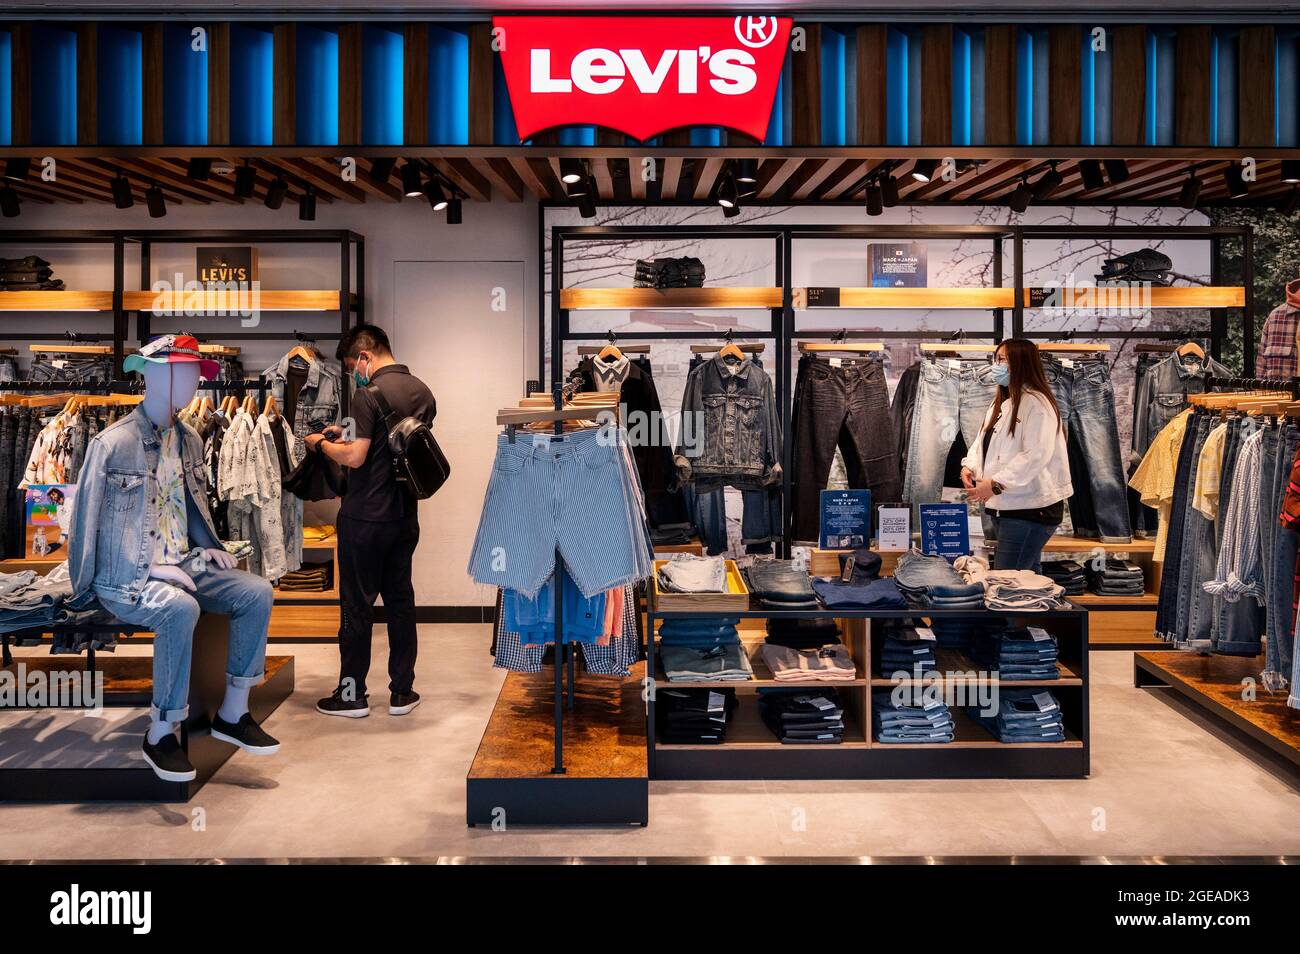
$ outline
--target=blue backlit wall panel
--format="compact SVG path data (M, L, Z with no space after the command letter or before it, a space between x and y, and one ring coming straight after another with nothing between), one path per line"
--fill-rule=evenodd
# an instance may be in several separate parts
M305 25L298 25L296 43L296 140L298 144L327 145L338 144L339 124L339 106L338 36L336 32Z
M76 35L73 31L39 25L33 26L31 37L31 86L34 101L31 113L32 142L44 145L75 145L77 140L77 52Z
M232 143L247 145L268 145L273 143L274 67L274 43L271 31L235 24L230 26L230 132Z
M401 145L404 138L403 103L404 83L404 38L402 32L366 25L362 32L362 142L371 145Z
M163 64L164 138L166 142L190 145L204 145L208 141L208 51L193 49L193 38L189 27L169 24L163 27Z

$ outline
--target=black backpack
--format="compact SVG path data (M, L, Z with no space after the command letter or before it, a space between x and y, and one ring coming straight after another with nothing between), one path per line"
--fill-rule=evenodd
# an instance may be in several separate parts
M376 385L372 383L365 388L377 405L387 432L388 447L393 458L396 478L415 499L427 499L439 490L450 476L450 465L427 424L412 416L398 418Z

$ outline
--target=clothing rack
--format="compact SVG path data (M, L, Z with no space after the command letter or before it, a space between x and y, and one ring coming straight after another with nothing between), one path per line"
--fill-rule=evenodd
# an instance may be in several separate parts
M1290 392L1294 400L1300 401L1300 377L1284 378L1266 378L1221 376L1207 375L1205 381L1207 392L1216 388L1244 390L1281 390Z

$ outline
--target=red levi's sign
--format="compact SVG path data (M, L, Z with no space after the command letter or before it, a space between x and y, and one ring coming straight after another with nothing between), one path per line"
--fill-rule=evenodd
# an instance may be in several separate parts
M550 127L595 124L644 140L670 129L700 125L728 127L761 141L765 137L792 25L791 18L756 16L688 18L636 17L559 17L495 16L494 24L518 133L523 140Z

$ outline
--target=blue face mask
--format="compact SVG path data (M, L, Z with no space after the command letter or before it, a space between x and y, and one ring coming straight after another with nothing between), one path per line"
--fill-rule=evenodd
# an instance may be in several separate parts
M354 367L352 374L355 384L359 387L366 387L370 382L370 374L362 375L361 372Z
M993 365L992 377L995 383L1002 387L1009 387L1011 377L1009 365L1004 363L997 363Z

